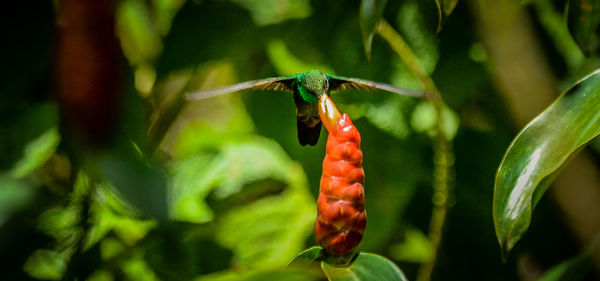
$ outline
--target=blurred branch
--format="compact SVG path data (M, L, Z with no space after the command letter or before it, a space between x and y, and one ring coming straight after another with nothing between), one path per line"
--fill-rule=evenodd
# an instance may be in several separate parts
M150 147L157 152L164 137L174 121L178 117L186 102L182 92L176 94L170 99L161 102L153 112L151 117L152 121L148 129L148 134L150 142Z
M441 97L438 99L430 99L436 110L436 133L433 146L434 152L434 181L433 208L430 223L428 236L432 243L434 252L430 260L423 264L419 269L417 279L419 281L425 281L430 280L437 258L440 247L445 221L447 215L453 169L454 157L451 142L442 129L442 112L445 105L437 88L434 82L426 72L422 64L398 32L384 20L381 20L378 27L378 32L390 45L406 65L413 75L420 83L425 91L433 93Z
M150 141L150 148L155 151L157 157L161 155L160 146L169 129L186 105L186 101L183 94L185 90L188 86L195 69L189 69L180 71L165 78L157 81L156 85L153 89L150 98L153 108L147 133Z
M518 127L522 127L547 107L558 95L555 79L532 28L529 18L517 2L508 0L492 1L474 0L470 2L475 19L478 23L480 37L485 45L490 57L495 82L500 92L507 102L515 123ZM576 235L584 247L591 244L594 238L600 231L600 198L600 177L597 166L585 150L565 168L549 191L565 216L565 221ZM596 266L600 265L600 251L595 251L592 255L596 262Z
M118 106L120 99L119 84L119 67L120 62L118 44L115 34L115 25L114 0L90 1L65 0L60 2L58 13L58 38L56 42L55 72L56 78L56 90L63 122L63 132L70 136L74 136L88 142L99 143L111 137L116 126Z
M545 109L557 96L557 92L554 79L539 43L534 36L531 24L517 2L511 0L489 1L474 0L470 2L474 6L473 13L479 28L481 38L488 52L492 68L492 73L499 90L506 100L515 122L520 126L524 125Z

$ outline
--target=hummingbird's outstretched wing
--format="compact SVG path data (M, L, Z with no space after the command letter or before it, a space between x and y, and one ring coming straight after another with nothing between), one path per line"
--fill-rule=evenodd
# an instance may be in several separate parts
M438 94L421 91L399 88L388 84L355 78L349 78L337 75L327 74L329 81L329 87L330 91L340 91L353 89L362 90L379 90L398 94L408 96L423 98L439 98Z
M248 90L269 90L289 92L293 92L293 85L296 81L296 77L294 74L293 76L279 77L268 78L259 80L248 81L233 85L211 90L188 93L186 95L186 100L199 100L234 92Z

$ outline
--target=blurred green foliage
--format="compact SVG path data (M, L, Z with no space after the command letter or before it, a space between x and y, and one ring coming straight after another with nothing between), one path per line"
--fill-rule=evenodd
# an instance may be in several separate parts
M51 0L32 8L18 1L5 7L1 25L6 38L1 54L3 61L0 88L0 260L5 280L321 280L324 276L282 268L303 249L315 244L312 235L326 131L316 147L300 147L297 142L292 96L274 92L239 93L186 104L182 94L260 78L299 73L310 69L390 83L400 87L419 89L419 83L383 39L373 35L370 61L365 55L361 25L372 33L375 23L361 23L361 1L143 0L116 0L116 33L123 56L120 112L115 136L98 148L71 138L63 125L64 117L52 94L54 90L53 45L59 18ZM455 156L454 195L433 280L517 280L524 265L518 257L501 264L491 216L494 172L515 132L509 111L496 90L487 51L479 39L467 2L403 0L384 3L375 14L387 20L403 36L443 94L447 107L442 115L445 134L452 137ZM430 133L437 118L431 104L395 95L353 91L333 96L341 111L348 113L361 133L366 178L365 191L369 225L359 249L384 255L400 266L410 280L415 278L419 264L431 259L431 242L426 236L432 204L432 156ZM585 58L568 32L559 1L539 0L525 3L556 74L560 85L567 85L599 64L596 34L587 42L589 58ZM544 271L579 252L566 226L555 219L557 212L552 202L542 199L536 208L536 220L515 250L515 257L532 256L538 269Z

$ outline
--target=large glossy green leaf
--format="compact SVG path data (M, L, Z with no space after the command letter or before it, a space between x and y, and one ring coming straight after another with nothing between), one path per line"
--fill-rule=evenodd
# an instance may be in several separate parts
M375 254L365 253L360 253L354 262L349 267L336 267L323 262L321 264L322 268L329 280L340 281L376 280L397 281L407 280L401 270L392 262L386 258Z
M401 270L392 262L386 258L375 254L365 253L359 253L355 260L349 266L333 265L327 262L335 259L328 259L324 255L323 249L317 245L302 252L289 264L288 268L299 269L308 272L313 272L313 265L321 264L321 269L329 280L406 280Z
M568 28L575 41L586 55L590 53L590 45L595 32L600 22L600 0L569 0L568 17Z
M367 57L370 59L371 55L371 49L372 41L383 12L387 0L362 0L360 8L360 20L364 46Z
M565 163L588 142L600 133L600 69L585 78L565 93L524 128L513 141L506 153L498 169L495 182L493 215L496 232L503 254L507 254L522 236L529 226L533 208Z

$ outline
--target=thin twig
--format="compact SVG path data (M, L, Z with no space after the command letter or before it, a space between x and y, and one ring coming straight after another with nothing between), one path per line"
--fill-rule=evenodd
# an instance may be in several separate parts
M435 266L441 242L443 228L448 210L448 204L450 193L450 183L453 176L453 162L454 157L451 144L442 127L442 112L445 106L443 101L440 97L439 99L430 99L436 111L437 119L433 146L434 152L434 179L433 186L434 190L433 199L433 207L428 236L433 246L434 252L430 260L421 265L418 272L417 281L430 281L433 270ZM400 35L385 20L381 20L378 28L378 32L389 44L402 60L414 76L420 83L425 91L435 93L441 97L441 96L434 82L424 69L421 63Z

